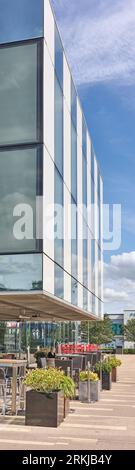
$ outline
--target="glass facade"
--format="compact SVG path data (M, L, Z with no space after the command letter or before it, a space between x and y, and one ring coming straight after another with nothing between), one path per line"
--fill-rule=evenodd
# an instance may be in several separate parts
M36 195L38 195L38 188L40 185L40 171L43 171L40 167L40 152L42 153L41 149L33 147L33 148L2 150L0 152L0 233L0 253L35 251L38 247L38 239L36 242Z
M55 145L54 160L57 167L61 175L63 175L63 96L61 88L57 79L55 75L55 105L54 103L55 109L55 113L54 117L55 129L54 133L55 137Z
M40 140L40 133L41 125L38 121L39 116L37 107L38 95L38 89L40 81L40 54L39 56L40 43L33 42L31 43L24 43L24 45L17 45L6 47L0 47L0 146L5 145L21 143L28 143L35 142Z
M77 127L77 97L75 87L71 78L71 115L72 123L74 124L75 130Z
M0 0L0 43L6 43L35 38L39 37L43 37L43 32L44 24L43 26L44 10L44 0Z
M0 291L21 291L42 290L42 254L30 254L26 254L0 255Z
M33 290L42 289L88 312L88 302L92 295L92 313L98 314L95 300L101 293L101 272L100 268L102 228L101 223L101 202L100 174L96 175L96 157L91 146L91 166L88 161L88 131L67 62L64 58L64 52L60 36L52 13L50 4L40 0L0 0L0 223L0 290ZM40 217L37 213L36 196L47 194L45 204L52 203L54 214L54 240L36 240L37 219ZM99 215L99 243L92 239L90 256L90 240L94 234L95 211L90 221L87 215L88 197L93 205L98 195ZM70 241L64 238L66 223L67 205L71 201L69 212L69 230L71 237ZM68 339L67 324L61 326L64 335ZM98 294L95 279L98 268ZM98 258L98 266L95 270L95 262ZM91 280L87 272L91 270ZM83 240L79 240L83 231ZM48 277L48 284L43 281ZM101 304L99 297L99 313ZM42 270L42 255L44 259ZM43 211L41 216L44 220ZM45 27L43 23L45 17Z
M71 281L71 303L75 305L77 305L78 293L78 284L77 280L78 276L77 259L77 207L75 203L73 198L72 197L71 206L71 272L72 276Z
M71 192L73 197L75 201L76 203L77 201L77 135L75 130L73 124L71 124Z
M62 89L63 89L63 49L59 33L57 28L55 24L55 70L57 78Z

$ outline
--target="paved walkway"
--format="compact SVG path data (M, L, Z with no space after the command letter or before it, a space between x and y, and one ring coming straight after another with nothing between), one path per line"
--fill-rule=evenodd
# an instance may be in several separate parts
M119 368L117 384L112 384L112 390L101 392L99 403L81 404L76 401L71 401L71 412L59 428L55 429L51 428L44 428L26 427L24 424L24 418L20 417L14 418L10 417L0 417L0 449L31 449L54 450L58 449L62 450L77 449L95 450L128 449L135 449L135 356L122 356L123 365Z

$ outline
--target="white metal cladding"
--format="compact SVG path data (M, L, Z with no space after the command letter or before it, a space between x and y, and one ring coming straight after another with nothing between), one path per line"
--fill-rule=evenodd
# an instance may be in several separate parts
M71 75L68 64L64 53L63 62L63 92L66 102L69 112L71 112Z
M44 120L43 118L44 127L43 131L44 131L43 139L47 149L53 160L54 160L54 68L52 64L46 44L44 43Z
M64 273L64 300L70 303L71 303L71 276L65 272Z
M44 35L48 50L53 64L54 64L54 53L55 47L54 49L55 39L55 30L54 25L55 27L54 16L50 5L50 1L48 0L44 0Z
M43 290L53 295L54 295L54 262L47 257L47 256L43 254Z

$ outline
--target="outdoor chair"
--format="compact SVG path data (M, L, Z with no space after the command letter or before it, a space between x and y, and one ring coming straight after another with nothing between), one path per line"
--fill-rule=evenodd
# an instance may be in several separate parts
M61 368L64 371L65 375L69 375L68 374L70 370L70 376L73 377L73 359L63 359L65 360L60 359L56 359L55 361L55 365L57 368Z

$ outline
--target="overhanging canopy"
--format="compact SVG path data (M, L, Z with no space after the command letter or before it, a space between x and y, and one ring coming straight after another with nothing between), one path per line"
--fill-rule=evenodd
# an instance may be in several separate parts
M42 322L43 321L76 321L93 320L96 318L93 314L85 312L85 311L62 300L48 294L42 291L38 292L16 292L12 292L0 293L0 321L30 321L34 322L38 321Z

